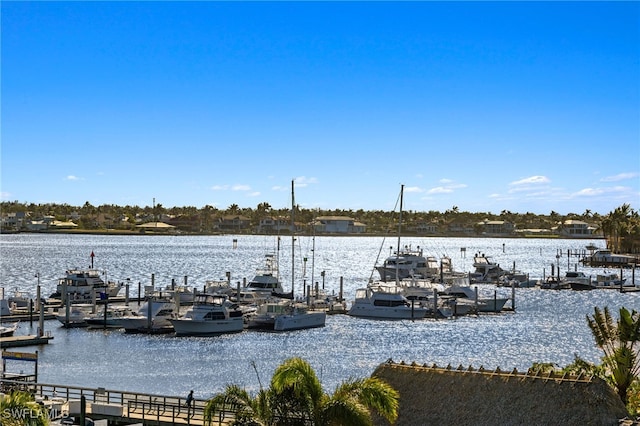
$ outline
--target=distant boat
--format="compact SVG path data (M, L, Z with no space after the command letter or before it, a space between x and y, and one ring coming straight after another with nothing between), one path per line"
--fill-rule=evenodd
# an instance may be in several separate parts
M383 277L381 281L373 282L369 282L365 288L357 288L354 300L348 311L348 315L358 317L381 319L421 319L426 316L428 309L421 306L419 302L413 301L409 301L404 294L404 289L400 284L401 279L400 262L401 258L397 257L393 283L387 283ZM401 185L400 196L400 212L399 219L397 248L396 253L401 253L400 246L403 204L403 195L404 185ZM410 269L402 269L408 274ZM381 275L387 273L378 271ZM424 263L426 268L426 257Z
M595 288L592 282L591 278L582 272L578 271L567 271L562 281L564 285L570 287L572 290L583 291L593 290Z
M293 294L285 292L279 279L279 271L276 256L271 253L267 253L264 260L264 264L256 270L256 274L253 277L242 290L246 292L255 292L264 297L272 297L270 296L280 297L293 298Z
M599 249L582 259L583 264L594 267L604 266L605 267L630 267L638 263L638 259L634 256L618 254L614 254L610 249Z
M0 337L12 337L17 329L20 322L16 322L10 326L4 326L0 325Z
M83 303L92 301L94 297L100 300L100 294L104 294L110 297L116 297L124 286L115 282L104 282L99 271L95 269L76 269L67 270L64 277L59 279L56 290L49 298L58 299L64 302L66 299L64 295L66 293L68 299L73 303Z
M436 258L424 256L422 248L413 249L406 245L402 250L399 250L386 258L380 266L375 267L382 281L391 281L400 280L408 278L428 278L436 276L440 272Z
M72 328L87 327L88 325L86 319L92 309L93 305L89 304L74 304L69 306L68 316L67 313L66 307L60 308L56 317L63 327L68 328Z
M160 333L171 332L174 330L170 320L177 316L177 311L175 303L171 300L158 298L148 298L140 307L137 311L119 318L114 318L113 327L122 328L129 333Z
M324 327L326 322L326 312L322 311L310 311L307 305L302 303L296 302L286 299L281 299L265 302L258 306L257 311L247 317L247 328L277 331L287 331L312 328Z
M107 305L100 311L94 314L86 315L85 320L89 328L120 328L118 321L121 318L132 314L133 312L130 307L117 305ZM104 309L108 310L105 315Z
M264 302L258 306L256 312L251 315L247 318L247 328L256 328L269 329L275 331L285 331L311 328L324 327L326 322L326 312L322 311L313 311L309 310L307 305L292 300L294 295L295 273L295 232L292 232L291 263L292 267L291 276L291 290L290 297L277 297L273 300ZM291 214L292 230L293 230L295 206L294 189L294 180L291 183L291 193L292 205Z
M473 266L474 270L470 277L470 281L473 283L487 283L498 282L501 277L507 273L500 265L495 262L488 256L483 253L478 252L474 256Z
M225 295L201 294L197 294L194 299L193 304L181 317L169 319L177 336L209 336L230 333L242 332L244 328L243 311L238 304L232 303Z
M421 306L419 302L411 302L404 296L402 287L391 284L386 285L379 283L380 284L370 285L365 288L357 289L354 301L348 311L348 315L358 317L377 319L387 319L391 320L410 319L422 319L426 316L428 309Z

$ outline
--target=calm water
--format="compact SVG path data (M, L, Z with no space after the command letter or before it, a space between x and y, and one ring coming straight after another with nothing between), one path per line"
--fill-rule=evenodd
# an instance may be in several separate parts
M345 378L369 376L377 365L389 359L430 364L525 370L534 362L552 362L562 366L572 363L575 354L595 362L600 356L586 324L586 316L593 313L593 308L608 306L616 314L621 306L640 311L640 293L620 293L610 290L582 292L516 289L516 312L446 320L400 321L374 321L338 315L328 317L326 327L280 334L253 332L207 338L131 335L116 331L65 330L55 321L46 321L45 328L55 336L50 344L40 347L39 378L41 382L184 396L193 388L197 398L208 398L232 382L257 391L259 378L265 385L276 366L290 356L300 356L309 360L329 392ZM95 253L94 266L104 271L110 280L131 280L131 294L137 293L137 283L149 284L154 273L156 287L170 285L172 279L199 287L208 279L223 279L228 270L233 283L251 278L267 252L278 252L281 276L286 290L291 286L291 237L283 237L278 251L275 237L257 236L101 236L18 234L0 236L1 282L7 296L17 289L34 295L39 273L43 296L47 296L55 290L56 280L70 267L89 267L91 251ZM299 237L295 245L296 292L301 289L304 272L307 283L322 282L321 271L325 271L325 289L337 291L342 276L345 297L350 302L357 288L366 284L377 257L381 261L397 243L396 238L368 237ZM575 260L567 261L566 250L582 250L591 243L603 248L602 240L403 238L402 244L423 247L427 254L450 256L457 271L472 270L473 253L479 251L491 256L505 268L514 266L537 278L549 273L551 263L559 263L562 271L576 268ZM26 322L20 326L19 334L35 333ZM603 270L583 268L578 264L577 269L593 275ZM511 296L511 289L498 289L499 294ZM564 256L555 259L559 249Z

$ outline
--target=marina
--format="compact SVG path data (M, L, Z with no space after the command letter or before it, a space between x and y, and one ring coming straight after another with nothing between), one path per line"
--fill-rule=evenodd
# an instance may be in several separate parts
M39 381L69 386L111 389L161 395L185 395L193 388L197 398L207 399L232 382L254 392L267 381L278 364L288 357L299 356L308 360L320 374L324 386L331 390L345 378L369 376L379 364L389 359L443 365L472 365L476 367L526 370L533 362L550 362L563 366L571 363L575 353L593 362L600 356L584 318L596 307L608 306L615 313L622 305L632 310L640 307L640 293L607 290L581 291L550 291L537 288L500 288L487 284L477 284L481 292L509 298L515 292L516 310L441 319L374 320L343 315L327 315L325 327L275 333L248 331L203 337L168 334L132 334L114 329L65 328L55 319L45 319L44 330L52 336L47 345L22 348L40 351ZM255 276L255 266L273 247L274 237L230 235L203 237L157 236L118 236L17 234L0 236L3 251L2 280L25 293L35 294L38 272L43 294L55 289L60 272L88 260L88 253L95 251L96 269L107 270L111 279L130 283L130 307L138 309L137 289L149 284L153 273L157 287L161 288L186 276L194 288L203 288L208 280L225 280L229 271L231 286ZM526 239L451 239L406 237L407 244L423 247L425 254L449 255L456 271L473 271L473 259L465 257L465 251L490 253L494 262L510 266L515 262L518 269L537 279L549 274L551 264L558 265L557 250L573 249L585 241ZM357 290L367 283L382 237L316 237L315 269L308 266L302 276L308 285L319 283L327 294L337 294L342 283L345 299L350 306ZM34 315L34 323L21 321L15 336L37 335L38 317ZM310 237L298 237L301 264L313 246ZM577 269L593 277L604 271L566 262L562 271ZM281 261L281 282L288 283L288 265ZM631 278L632 271L624 270L624 278ZM289 259L285 249L278 258Z

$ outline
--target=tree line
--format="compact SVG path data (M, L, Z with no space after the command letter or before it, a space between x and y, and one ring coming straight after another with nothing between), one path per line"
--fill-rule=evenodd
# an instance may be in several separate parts
M636 253L640 252L640 214L627 203L606 214L593 213L589 208L582 213L561 214L552 210L549 214L519 213L503 210L499 213L460 211L457 205L443 212L433 210L427 211L408 210L402 212L402 232L409 232L421 224L434 224L441 228L445 228L453 224L474 228L480 233L479 223L486 220L500 220L514 224L517 229L550 229L561 225L567 220L579 220L596 227L598 232L607 240L608 247L617 252ZM160 218L168 216L186 218L199 224L198 233L215 233L216 225L220 218L231 216L239 216L249 219L250 229L254 230L265 217L288 218L292 215L289 208L274 209L268 202L259 203L255 208L241 208L235 203L223 210L210 205L199 208L194 206L166 207L159 203L149 206L102 204L96 207L87 201L81 206L74 206L67 204L43 203L0 202L0 210L3 214L23 212L29 212L32 217L52 216L59 220L68 220L72 214L78 214L79 229L98 230L102 225L94 219L100 215L118 219L112 226L126 228L132 228L140 218ZM324 209L306 209L296 205L294 215L297 223L310 223L319 216L347 216L366 225L368 233L380 234L398 231L398 212L380 210Z

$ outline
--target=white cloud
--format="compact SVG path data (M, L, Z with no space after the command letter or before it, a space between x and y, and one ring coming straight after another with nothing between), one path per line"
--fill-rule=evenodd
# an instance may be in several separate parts
M252 192L248 194L246 195L250 197L255 197L260 196L261 193L259 191L256 191Z
M67 176L66 176L65 180L72 181L77 181L82 179L78 177L73 175L69 175Z
M438 194L449 193L453 192L453 189L440 186L442 187L436 187L431 189L426 192L429 194Z
M309 185L310 184L314 184L318 183L318 182L317 178L312 177L308 178L304 176L301 176L294 179L296 188L297 187L305 187Z
M622 173L612 176L605 177L601 179L601 182L616 182L618 181L631 179L640 176L640 173L636 172L631 172L627 173Z
M622 193L629 192L630 188L622 186L614 186L616 187L602 188L586 188L572 194L572 197L588 197L612 194Z
M7 200L12 196L11 193L3 191L1 192L0 193L0 199Z
M229 188L229 186L227 185L215 185L211 187L211 190L217 191L228 190Z
M460 183L455 183L452 179L440 179L441 186L433 188L427 191L427 194L446 194L451 193L458 189L466 188L468 185Z
M250 191L251 189L251 187L249 185L237 184L230 188L234 191Z
M409 193L419 193L423 192L423 189L413 186L415 187L406 187L404 188L404 192Z
M533 176L512 182L509 184L510 186L533 185L550 183L552 181L545 176Z

